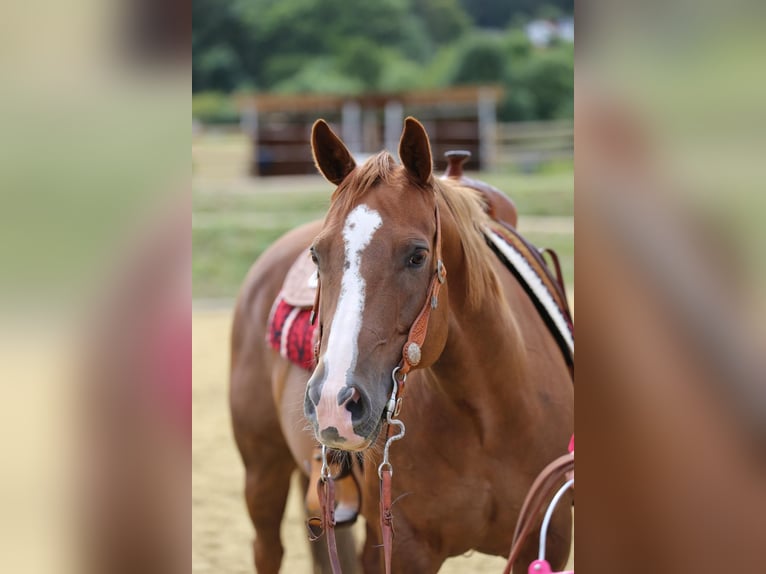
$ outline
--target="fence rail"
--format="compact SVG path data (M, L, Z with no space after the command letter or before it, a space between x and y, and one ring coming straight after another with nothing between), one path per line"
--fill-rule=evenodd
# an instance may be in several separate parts
M495 148L491 164L494 168L512 165L530 169L549 161L573 158L574 148L574 128L572 120L558 120L513 123L500 123L496 125Z
M207 160L195 162L197 172L212 175L258 173L262 175L268 174L268 166L277 173L315 173L308 143L309 126L290 126L261 130L261 141L256 142L238 126L205 126L198 124L194 131L193 156L204 156ZM541 165L551 161L573 159L574 131L572 120L560 121L509 123L496 123L491 131L494 135L484 149L489 152L484 165L490 169L516 168L526 171L534 171ZM430 124L429 131L432 135L432 148L437 171L443 170L443 152L452 149L469 149L474 155L474 162L469 169L478 169L477 159L479 155L478 125L468 122L450 122L439 124Z

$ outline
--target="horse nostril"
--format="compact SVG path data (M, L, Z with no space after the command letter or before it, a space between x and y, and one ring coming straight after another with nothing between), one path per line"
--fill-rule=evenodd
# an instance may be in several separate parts
M353 387L345 386L338 394L338 405L342 406L350 401L355 402L359 401L360 397L359 393L357 389Z
M350 393L344 393L345 401L339 404L345 407L351 414L352 421L357 421L361 419L364 413L364 402L361 395L357 389L353 388Z

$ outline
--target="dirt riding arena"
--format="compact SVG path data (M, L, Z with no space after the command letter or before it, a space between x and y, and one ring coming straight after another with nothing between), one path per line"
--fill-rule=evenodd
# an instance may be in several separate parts
M233 440L227 402L227 387L228 351L231 308L198 308L193 312L193 452L192 483L193 487L192 572L199 574L252 574L252 529L246 510L242 493L243 472ZM311 568L300 499L298 489L294 487L291 493L281 534L286 550L282 571L289 574L311 573ZM452 558L440 570L444 573L501 573L505 562L500 558L473 553L469 556ZM360 532L356 540L362 541Z

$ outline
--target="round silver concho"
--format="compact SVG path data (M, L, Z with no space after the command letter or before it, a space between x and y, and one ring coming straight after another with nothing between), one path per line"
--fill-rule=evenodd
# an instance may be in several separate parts
M407 359L411 365L416 366L420 362L421 358L421 347L416 343L412 342L407 346L406 351Z

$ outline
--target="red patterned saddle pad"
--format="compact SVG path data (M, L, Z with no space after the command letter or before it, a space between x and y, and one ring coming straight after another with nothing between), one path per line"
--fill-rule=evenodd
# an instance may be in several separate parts
M280 355L301 368L312 371L315 365L313 349L316 326L310 324L311 308L295 307L289 304L280 296L276 301L270 315L268 334L268 340L271 347L278 351Z

